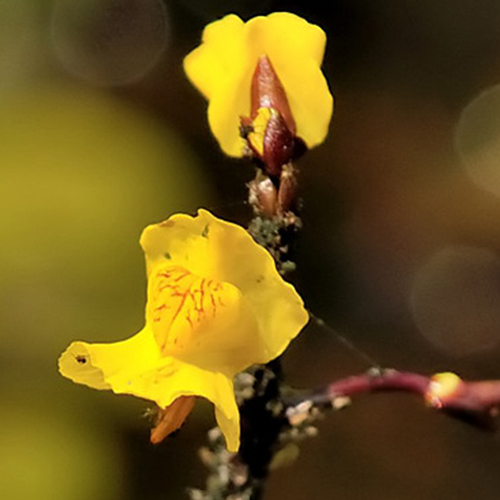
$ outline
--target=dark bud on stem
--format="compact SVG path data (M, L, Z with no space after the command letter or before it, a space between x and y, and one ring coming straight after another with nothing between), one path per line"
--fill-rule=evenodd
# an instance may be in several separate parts
M277 212L277 200L278 194L275 186L270 178L260 173L256 178L248 184L249 190L249 199L250 203L254 208L256 212L271 218L275 216Z

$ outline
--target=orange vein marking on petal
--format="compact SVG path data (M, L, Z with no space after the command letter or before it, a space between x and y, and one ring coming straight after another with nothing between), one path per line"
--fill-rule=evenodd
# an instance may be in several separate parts
M187 339L182 333L187 333L184 328L188 328L190 332L194 331L199 324L208 317L216 317L218 306L224 305L219 294L223 289L223 284L199 277L179 266L172 266L157 273L153 280L150 296L151 318L154 325L155 338L161 351L165 352L170 344L182 348L186 346L181 342ZM171 331L175 324L175 334ZM185 326L181 322L185 320ZM199 330L196 334L202 334Z

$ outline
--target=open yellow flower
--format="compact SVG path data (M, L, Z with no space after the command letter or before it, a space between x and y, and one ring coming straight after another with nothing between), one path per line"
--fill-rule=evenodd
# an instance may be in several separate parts
M323 142L327 134L333 108L333 99L320 68L322 63L327 36L320 28L291 13L280 12L254 18L245 23L236 14L229 15L207 26L203 33L201 45L190 53L184 60L185 71L192 82L209 101L208 116L210 126L223 151L230 156L242 156L245 144L239 133L240 117L252 116L251 103L252 78L263 55L269 60L284 88L296 128L296 135L310 148Z
M193 406L195 395L205 398L214 404L216 419L225 437L228 449L235 452L239 447L239 414L234 395L232 377L252 364L268 362L282 353L309 320L302 301L292 286L284 281L277 271L273 260L266 250L256 244L243 228L216 218L204 209L195 217L179 214L162 223L146 227L140 241L146 257L148 281L148 296L145 327L133 337L120 342L108 344L90 344L74 341L60 357L59 368L62 375L76 382L98 389L109 389L118 394L130 394L156 402L163 411L151 440L157 442L181 425Z

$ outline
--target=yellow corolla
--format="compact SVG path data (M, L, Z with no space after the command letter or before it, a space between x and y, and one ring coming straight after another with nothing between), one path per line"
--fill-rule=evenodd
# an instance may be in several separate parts
M230 156L242 156L246 142L239 136L240 118L251 115L251 92L252 80L260 60L264 56L270 61L284 89L296 127L296 135L310 148L323 142L327 134L333 108L333 99L321 69L327 35L320 28L291 13L280 12L254 18L245 23L237 15L231 14L207 26L203 33L201 45L190 53L184 60L184 68L190 80L209 101L208 116L210 126L223 151Z
M282 353L307 322L308 316L301 299L292 286L281 278L269 253L254 242L250 235L241 227L219 219L201 209L196 217L178 214L161 223L147 227L141 236L141 245L145 253L148 279L148 296L145 327L133 337L117 343L103 344L72 343L60 357L59 368L62 375L76 382L98 389L109 389L118 394L130 394L153 401L163 410L151 440L157 442L181 425L191 409L197 395L214 403L216 419L225 437L228 449L235 452L239 446L239 414L233 389L232 376L252 364L268 362Z

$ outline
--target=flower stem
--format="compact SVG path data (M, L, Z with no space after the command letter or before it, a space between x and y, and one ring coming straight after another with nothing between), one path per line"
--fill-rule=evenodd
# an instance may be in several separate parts
M500 405L500 380L482 381L466 381L451 373L443 373L430 376L390 369L372 369L364 373L334 381L321 389L307 393L297 393L288 398L286 414L291 425L310 425L318 415L318 412L329 408L340 409L349 404L354 396L371 393L396 391L412 393L420 396L427 406L468 423L487 430L494 429L494 418L498 413Z
M202 451L202 460L209 469L206 491L190 490L192 500L260 500L263 495L265 484L274 455L278 449L283 430L290 427L285 412L283 402L284 381L279 358L265 365L257 365L238 375L235 379L235 391L240 409L241 425L241 442L239 454L231 454L226 451L221 434L216 430L210 431L208 447ZM248 231L258 243L268 250L275 260L278 271L283 275L294 269L293 254L295 243L301 224L300 219L296 213L297 201L297 171L291 163L283 166L280 176L270 177L262 170L258 170L254 181L249 184L249 201L254 211L254 217L249 225Z

